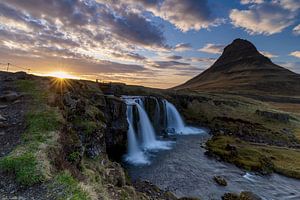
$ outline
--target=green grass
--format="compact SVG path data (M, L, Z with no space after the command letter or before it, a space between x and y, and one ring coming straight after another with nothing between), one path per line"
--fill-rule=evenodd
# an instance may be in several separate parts
M0 160L0 166L1 170L14 174L17 182L23 185L29 186L42 181L45 179L43 171L43 164L40 164L45 161L37 159L38 155L43 152L38 148L43 144L47 146L47 142L50 141L53 136L52 132L59 131L61 123L61 119L59 111L55 108L50 108L47 104L47 100L48 94L45 89L40 86L40 83L34 80L18 80L14 83L19 91L24 93L30 97L30 106L25 115L25 120L26 128L21 138L21 144L8 155Z
M0 168L8 172L14 173L16 176L16 181L21 184L27 186L33 185L34 184L40 181L42 178L40 174L37 170L36 167L37 163L36 159L32 153L23 153L25 154L18 155L8 156L1 160L0 161Z
M233 137L227 136L215 136L207 142L207 147L209 151L219 156L224 160L235 164L240 167L250 170L268 172L275 172L280 173L284 175L300 179L300 150L273 146L257 144L245 142ZM237 150L229 150L228 145L232 146Z
M72 176L69 172L65 171L66 172L62 172L56 176L55 181L57 184L64 187L64 192L59 198L59 199L64 200L64 199L75 200L89 200L90 198L87 192L83 191L79 185L79 182L74 178Z
M25 118L27 126L25 133L23 136L24 142L34 142L32 141L40 142L44 142L47 138L47 133L53 131L58 130L60 126L61 122L60 121L60 116L57 110L53 109L46 108L42 110L31 110L27 113L26 114Z
M73 122L73 124L83 130L86 135L90 135L91 134L96 130L97 130L99 126L100 125L95 122L96 121L87 120L89 119L84 119L77 117L79 118L76 118Z

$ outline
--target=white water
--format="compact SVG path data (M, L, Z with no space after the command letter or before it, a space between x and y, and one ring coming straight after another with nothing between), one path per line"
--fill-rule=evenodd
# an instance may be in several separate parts
M175 134L196 134L203 133L203 130L194 127L186 126L181 116L175 106L171 103L165 100L164 102L166 115L167 127L169 129L173 129L175 130Z
M128 150L124 160L132 164L137 165L150 164L148 156L149 156L149 152L160 150L166 150L171 149L171 142L165 141L161 141L156 139L156 135L153 127L145 110L144 105L143 99L140 97L123 97L127 106L127 119L129 126L127 135L128 139ZM134 123L138 119L134 119L133 112L134 107L136 107L139 120L137 124L137 134L136 133ZM142 137L137 139L137 135Z
M127 101L127 119L129 127L128 130L127 134L128 140L128 151L126 155L125 156L125 160L130 163L141 164L149 164L149 160L147 158L144 153L139 146L138 143L135 132L133 122L133 106L137 104L131 101Z
M142 101L140 99L136 105L138 111L140 122L139 120L138 129L140 134L141 132L142 138L142 145L144 149L149 150L164 149L168 149L170 148L167 142L156 140L154 129L144 108L144 105Z

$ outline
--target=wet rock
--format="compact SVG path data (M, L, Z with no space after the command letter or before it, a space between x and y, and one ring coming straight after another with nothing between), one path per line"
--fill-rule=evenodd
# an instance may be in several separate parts
M224 177L218 176L214 176L214 178L213 178L216 183L221 186L227 186L227 182Z
M234 193L226 193L222 196L222 200L239 200L239 195L238 195Z
M0 136L2 136L6 134L4 133L6 132L2 131L0 132Z
M6 118L0 114L0 121L6 121Z
M0 128L5 128L9 126L5 123L0 121Z
M6 91L0 96L0 100L3 101L8 102L12 102L20 98L22 96L16 92L12 91Z
M226 193L222 196L222 200L263 200L260 197L253 193L248 191L242 191L239 195L234 193Z
M264 111L256 110L256 112L255 113L260 116L275 120L286 123L289 122L290 116L288 114L273 112L268 111Z
M255 194L251 192L247 191L244 191L240 193L240 195L239 199L242 200L262 200L262 198L261 198Z
M0 109L4 109L7 108L7 105L0 105Z

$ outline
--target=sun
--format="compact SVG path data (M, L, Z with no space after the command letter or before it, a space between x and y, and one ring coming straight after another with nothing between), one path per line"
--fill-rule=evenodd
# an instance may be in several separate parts
M70 74L70 73L63 71L54 71L56 72L52 72L46 75L62 79L77 79L77 77Z

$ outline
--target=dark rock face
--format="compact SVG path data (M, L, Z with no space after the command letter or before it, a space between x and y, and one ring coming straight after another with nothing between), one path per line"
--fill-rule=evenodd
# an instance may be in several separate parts
M105 135L106 149L108 154L111 158L116 160L120 160L122 155L126 152L127 144L127 134L128 126L126 112L126 105L121 99L114 97L106 97L105 99L106 103L105 110L106 121L107 127L105 131Z
M79 82L74 81L72 84L72 88L65 91L62 97L62 108L65 112L65 116L69 123L70 128L66 128L65 132L68 132L68 138L65 138L65 150L68 160L73 162L81 160L74 157L82 157L84 154L90 158L94 158L101 154L106 155L115 160L120 160L122 155L126 152L127 140L127 132L128 126L126 116L126 106L120 98L104 96L99 88L94 88L95 85L91 86L87 84L83 85Z

